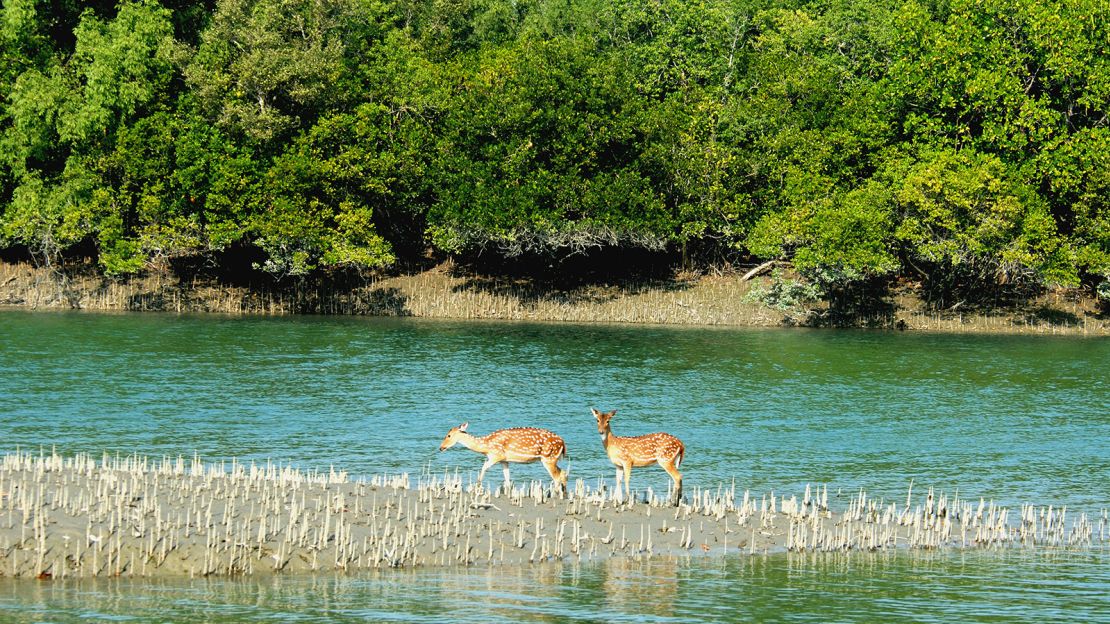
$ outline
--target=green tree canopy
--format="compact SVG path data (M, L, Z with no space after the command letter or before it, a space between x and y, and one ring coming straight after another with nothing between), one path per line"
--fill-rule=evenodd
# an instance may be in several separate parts
M1110 292L1110 8L1100 0L901 0L877 3L860 0L626 0L319 0L111 1L84 3L7 0L0 18L0 245L23 247L52 263L74 248L93 249L106 274L133 274L165 258L246 247L263 259L257 265L276 276L383 268L409 253L569 254L600 246L676 253L690 245L757 260L789 260L801 273L844 286L904 277L949 285L1086 285Z

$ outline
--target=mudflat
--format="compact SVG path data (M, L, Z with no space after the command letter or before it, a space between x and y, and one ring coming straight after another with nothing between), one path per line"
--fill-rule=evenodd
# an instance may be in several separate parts
M618 500L602 486L575 481L564 499L538 481L490 490L455 473L383 476L353 481L342 471L304 471L276 464L204 463L197 458L92 457L13 453L0 460L0 575L45 579L100 576L183 576L263 574L357 570L388 567L519 564L529 562L663 556L744 556L780 551L837 551L903 548L1081 548L1108 543L1107 511L1089 517L1043 506L1004 509L981 500L962 500L911 487L904 502L876 502L860 491L842 510L829 509L827 492L817 488L790 495L754 495L727 484L705 489L690 486L681 505L668 506L666 493L637 492L631 500Z
M0 261L0 306L16 308L196 312L273 315L300 314L360 315L452 319L485 319L587 323L625 323L663 325L713 325L742 327L815 326L847 326L961 333L1110 335L1110 316L1090 294L1078 289L1047 292L1033 299L994 310L974 310L957 303L942 309L931 309L912 288L892 290L885 308L838 319L826 318L822 310L777 309L755 302L752 290L769 288L766 275L749 280L740 275L675 275L668 278L630 280L560 287L532 280L470 274L448 263L417 271L370 277L350 282L286 286L262 283L250 286L186 277L160 270L124 279L109 279L86 267L62 278L41 267Z

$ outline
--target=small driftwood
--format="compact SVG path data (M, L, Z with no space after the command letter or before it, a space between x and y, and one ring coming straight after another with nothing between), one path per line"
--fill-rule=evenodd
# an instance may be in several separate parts
M740 278L740 282L744 282L766 271L775 265L779 260L770 260L750 270Z

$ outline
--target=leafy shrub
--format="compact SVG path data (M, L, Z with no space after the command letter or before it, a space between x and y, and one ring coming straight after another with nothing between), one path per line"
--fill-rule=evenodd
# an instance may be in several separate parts
M820 286L814 282L806 280L798 280L785 277L781 269L776 269L771 273L770 282L767 286L756 285L744 297L745 302L752 303L757 303L783 312L809 314L808 305L821 299L824 293Z

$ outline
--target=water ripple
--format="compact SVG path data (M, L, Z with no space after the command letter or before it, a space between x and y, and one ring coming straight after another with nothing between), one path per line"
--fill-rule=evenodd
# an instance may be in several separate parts
M568 441L574 478L611 480L613 470L600 449L589 407L619 410L612 427L620 435L670 430L686 442L685 483L715 487L722 480L757 492L802 490L806 483L827 483L831 492L866 489L876 496L903 498L909 481L1014 505L1035 500L1094 510L1108 505L1104 486L1110 476L1110 398L1105 371L1110 369L1110 341L1056 337L927 335L906 333L788 330L745 330L370 319L298 318L284 319L0 312L0 421L5 431L2 449L56 445L60 451L118 452L289 461L305 467L342 466L357 475L423 468L477 470L481 459L465 451L434 452L445 430L466 420L477 433L525 423L555 429ZM633 475L634 486L666 487L664 472L644 468ZM542 467L517 467L520 476L542 478Z

